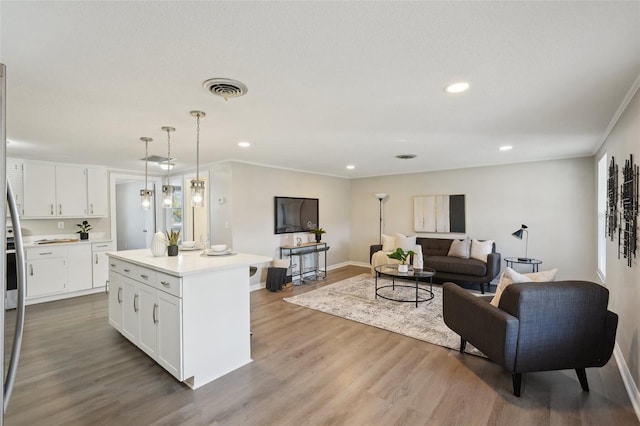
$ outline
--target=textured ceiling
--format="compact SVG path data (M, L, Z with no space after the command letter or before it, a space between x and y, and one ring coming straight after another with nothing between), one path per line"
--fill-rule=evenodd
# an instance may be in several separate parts
M201 124L201 163L235 160L348 177L356 177L592 155L602 143L608 127L626 96L637 86L640 73L640 2L61 2L16 2L0 1L0 60L7 65L7 118L8 156L103 165L125 169L141 169L144 147L138 137L151 136L150 154L166 155L166 135L160 127L173 125L172 150L179 170L195 167L195 120L188 112L197 108L207 113ZM207 92L201 83L212 77L234 78L248 85L248 95L226 101ZM471 82L471 90L459 95L445 94L442 87L459 79ZM416 153L414 160L397 160L395 154ZM240 140L251 141L250 149L237 148ZM513 145L512 151L498 152L498 146Z

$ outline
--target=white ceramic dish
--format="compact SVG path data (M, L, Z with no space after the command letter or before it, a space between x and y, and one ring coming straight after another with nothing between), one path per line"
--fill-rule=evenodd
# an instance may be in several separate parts
M198 250L198 248L194 246L192 247L186 247L181 245L180 247L179 245L179 250L182 251L193 251Z
M227 245L223 244L215 244L211 246L211 251L223 253L228 251L227 249Z
M181 247L186 248L195 248L196 246L196 242L194 241L183 241L181 245Z
M208 256L227 256L234 255L237 254L228 250L222 251L218 251L209 250L204 252L204 254Z

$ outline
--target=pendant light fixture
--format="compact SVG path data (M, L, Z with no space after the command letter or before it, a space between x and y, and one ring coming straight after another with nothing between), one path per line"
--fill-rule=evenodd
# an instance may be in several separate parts
M153 190L148 189L147 182L148 153L148 145L153 139L149 137L142 137L139 139L145 143L145 188L140 190L141 206L143 210L149 210L151 206L153 195Z
M205 112L199 111L192 111L189 113L197 119L197 128L196 139L197 147L196 151L197 155L196 162L196 179L191 180L191 187L192 207L202 207L204 204L205 184L205 180L200 180L199 173L199 144L200 122L200 118L206 116Z
M166 184L162 186L163 200L163 204L162 202L164 208L172 208L173 204L174 187L171 185L170 176L170 167L167 167L167 180ZM166 126L161 128L162 130L167 132L168 148L167 160L167 164L170 164L171 154L171 144L170 133L176 130L175 128Z

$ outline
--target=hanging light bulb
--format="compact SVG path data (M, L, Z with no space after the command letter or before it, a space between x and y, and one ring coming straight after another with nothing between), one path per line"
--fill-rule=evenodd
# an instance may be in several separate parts
M147 182L148 153L148 145L153 139L149 137L142 137L139 139L145 143L145 188L140 190L141 206L143 210L149 210L151 206L152 202L153 195L153 191L148 189Z
M163 204L162 202L164 208L172 208L173 204L174 187L171 185L170 176L170 167L167 167L167 184L162 186L163 200ZM166 126L161 128L162 130L167 132L168 147L167 162L169 164L171 157L171 144L170 133L176 130L175 128Z
M202 207L204 204L205 182L204 180L200 180L199 175L199 144L200 122L200 117L204 117L207 115L201 111L192 111L189 113L197 118L197 136L196 140L197 144L196 154L197 152L196 167L196 179L191 180L191 184L192 204L193 207Z

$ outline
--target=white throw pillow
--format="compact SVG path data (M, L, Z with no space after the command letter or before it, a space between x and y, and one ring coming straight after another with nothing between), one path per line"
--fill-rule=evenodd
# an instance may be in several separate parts
M388 235L382 234L382 251L387 252L392 252L396 250L397 244L396 238Z
M471 243L470 256L471 258L483 261L483 262L487 262L487 258L488 254L492 253L494 240L481 241L483 242L474 239Z
M462 240L453 240L449 249L448 256L463 258L468 259L470 255L471 240L467 238Z
M401 248L406 252L413 250L416 244L416 240L417 236L406 236L400 233L396 233L397 247Z
M547 271L536 272L536 273L521 274L512 269L507 267L502 274L494 296L490 303L494 306L498 308L501 296L507 286L513 283L532 282L547 282L554 281L558 268Z

